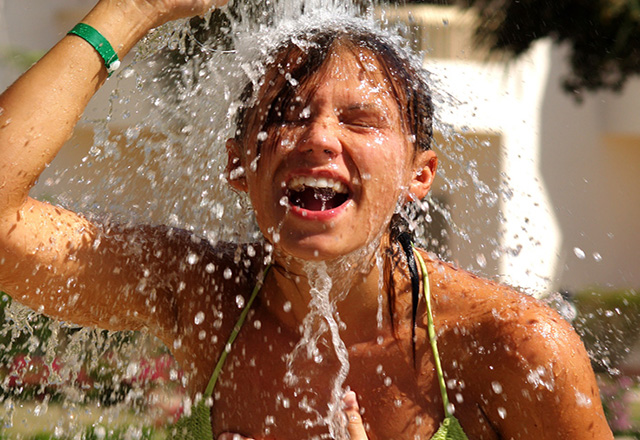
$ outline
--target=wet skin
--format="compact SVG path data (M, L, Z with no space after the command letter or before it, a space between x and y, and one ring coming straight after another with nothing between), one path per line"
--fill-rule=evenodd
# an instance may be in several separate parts
M471 439L524 438L608 438L598 414L599 396L584 348L572 328L554 312L535 300L437 261L428 259L434 306L434 313L442 360L456 414ZM322 416L326 413L332 377L339 367L329 341L322 348L323 361L319 364L301 357L293 364L300 381L294 387L285 384L286 360L300 337L292 311L285 312L273 287L277 275L275 271L268 278L252 314L234 345L216 390L213 416L215 432L234 431L253 438L309 438L327 433L323 426L308 428L303 423L316 418L299 407L305 397ZM426 321L422 305L419 310L417 350L415 364L410 344L410 287L403 262L399 261L394 273L392 300L396 311L392 318L386 311L382 328L376 329L374 310L364 310L359 321L350 323L341 333L348 349L351 368L346 383L357 393L370 439L429 437L435 432L443 416L440 394L434 374L432 353L426 339ZM233 319L239 313L234 293L250 291L257 274L249 269L239 283L227 282L218 295L204 294L183 321L189 324L204 302L212 305L225 316L223 320L208 319L199 326L185 326L182 347L174 353L189 370L196 372L192 383L196 390L202 389L221 349L220 342L212 344L209 335L223 335L230 332ZM362 325L376 330L365 334L357 331ZM202 330L207 334L204 341L195 336ZM577 406L578 401L590 403Z
M431 151L417 153L409 140L410 136L388 82L371 53L363 49L350 50L338 45L319 70L303 84L290 105L284 108L281 120L263 127L256 120L244 141L230 149L248 172L242 182L230 181L240 190L248 191L261 231L282 254L306 260L328 260L343 256L368 245L385 230L399 202L404 202L410 192L417 199L424 197L429 189L436 165L435 154ZM288 183L298 176L334 179L348 187L348 200L336 208L322 211L302 209L292 204L288 194ZM268 77L262 92L262 102L269 101L263 96L273 91ZM262 104L255 113L267 114L266 104ZM260 131L267 134L264 141L257 141Z
M251 124L245 139L229 142L230 168L242 163L247 174L231 181L236 188L248 192L264 235L275 245L275 262L255 307L228 360L216 392L214 431L234 431L257 438L303 439L326 433L326 427L304 428L309 415L298 405L305 396L315 398L310 405L324 415L336 360L331 349L325 348L321 365L298 358L299 393L283 382L285 357L299 340L299 324L307 313L310 294L304 271L305 260L324 260L339 289L349 292L335 307L345 327L341 332L353 363L346 384L358 393L370 439L430 437L443 415L433 371L433 360L425 340L424 309L419 310L415 361L409 345L409 280L401 259L385 254L383 271L375 263L375 251L388 249L386 230L397 203L413 197L421 199L429 189L436 165L434 153L415 154L384 77L365 68L371 53L338 49L299 92L300 103L279 124L266 127L266 139L257 144L262 124ZM0 287L26 305L62 320L109 329L146 329L160 338L172 351L190 378L191 393L202 392L239 313L235 296L249 295L264 264L260 247L251 252L226 244L211 244L188 233L164 227L100 225L70 211L28 198L29 189L69 137L87 102L108 76L94 49L75 37L67 36L0 97ZM575 332L552 311L532 299L431 259L428 263L442 356L457 416L471 439L611 439L601 408L590 362ZM150 29L170 19L206 10L214 1L174 0L161 2L101 0L83 21L101 30L123 57ZM326 212L308 212L286 193L296 177L330 177L348 187L348 198ZM337 257L352 255L346 281ZM381 300L384 319L378 328L379 296ZM262 95L268 96L272 78L268 77ZM222 276L227 267L235 272L231 280ZM204 313L204 322L195 324L198 313ZM261 157L252 169L259 145Z

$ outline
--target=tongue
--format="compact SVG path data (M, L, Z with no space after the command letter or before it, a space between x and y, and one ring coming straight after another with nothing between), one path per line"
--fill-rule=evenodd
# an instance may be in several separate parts
M290 203L296 206L313 211L322 211L335 208L341 204L346 200L346 195L336 194L334 190L327 188L317 188L305 187L305 189L301 191L291 191L289 197Z

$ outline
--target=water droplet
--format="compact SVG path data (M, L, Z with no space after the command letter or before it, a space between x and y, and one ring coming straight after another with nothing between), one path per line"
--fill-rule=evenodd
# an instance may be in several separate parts
M268 136L267 132L263 131L262 131L258 133L257 138L258 141L262 142L266 140L267 140Z
M260 157L260 155L259 154L256 158L251 161L250 165L250 169L253 173L254 172L258 169L257 168Z
M96 439L101 440L105 438L106 436L106 431L104 427L100 426L96 426L94 429L94 434L96 438Z
M205 270L208 273L213 273L215 270L215 265L212 263L210 263L206 265Z
M501 394L503 390L502 386L499 382L495 381L491 383L491 386L493 390L496 394Z
M133 68L129 67L126 67L120 74L120 76L123 78L129 78L134 75L135 71Z
M378 374L382 374L383 372L383 368L382 364L379 364L376 368L377 375Z
M582 249L578 247L574 247L573 251L577 258L583 260L585 257L585 253Z
M44 403L36 405L33 411L33 414L36 416L40 416L46 414L47 410L48 410L48 406L46 402L44 402Z
M261 329L261 325L262 325L260 320L255 320L253 323L255 329Z
M206 332L205 330L201 330L198 334L198 339L200 340L204 340L206 337Z
M590 407L592 403L590 398L586 395L576 391L576 402L579 407Z
M283 310L286 312L290 312L292 308L292 305L290 301L286 301L283 306Z
M223 277L228 280L229 279L232 277L232 272L230 268L226 268L223 273Z
M241 295L236 295L235 300L238 307L239 308L243 308L245 304L245 300L243 296Z
M204 312L201 311L197 313L194 318L194 323L197 325L199 325L203 323L205 317Z
M596 252L595 251L592 255L594 260L597 262L601 262L602 261L602 257L600 253Z
M402 402L401 399L395 399L394 402L395 407L400 408L402 406Z
M391 386L392 382L392 379L389 377L385 377L384 381L384 385L387 386Z
M173 341L173 348L176 349L180 348L182 345L182 340L179 338L178 338Z
M289 408L290 406L290 400L287 398L283 398L282 401L282 406L285 408Z
M497 410L500 418L505 419L507 414L507 412L505 408L503 407L499 407Z

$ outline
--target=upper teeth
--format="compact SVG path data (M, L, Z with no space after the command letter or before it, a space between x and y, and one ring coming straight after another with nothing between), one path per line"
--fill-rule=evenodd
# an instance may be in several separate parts
M289 181L288 188L296 191L300 191L304 189L304 187L323 188L331 189L337 193L347 193L348 190L345 184L337 180L322 177L318 178L307 176L296 176Z

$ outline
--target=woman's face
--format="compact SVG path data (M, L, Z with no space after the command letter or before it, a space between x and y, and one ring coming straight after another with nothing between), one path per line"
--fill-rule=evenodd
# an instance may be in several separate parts
M297 88L293 98L275 119L262 128L250 127L244 142L241 162L246 171L243 181L234 185L247 190L255 211L260 229L267 238L280 252L307 260L326 260L345 255L373 242L386 229L399 201L404 202L412 191L421 199L429 188L415 190L417 183L427 180L430 185L435 169L435 155L429 151L416 155L387 78L381 73L375 57L365 49L348 50L339 45L331 51L322 67ZM255 110L264 116L268 109L264 103ZM270 90L266 85L261 92L263 102Z

